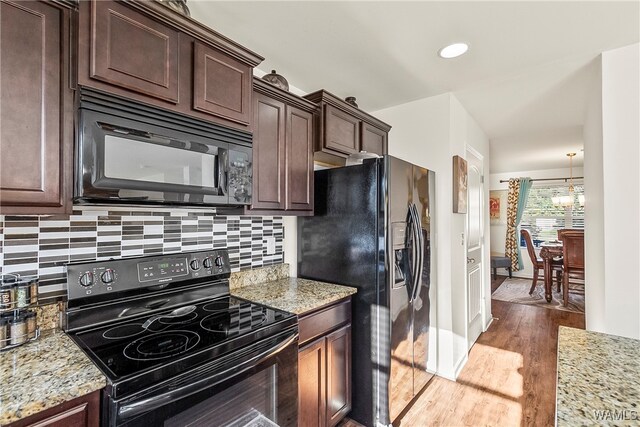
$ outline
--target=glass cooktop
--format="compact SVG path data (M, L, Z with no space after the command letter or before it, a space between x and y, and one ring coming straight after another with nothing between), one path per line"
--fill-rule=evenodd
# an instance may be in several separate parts
M233 297L226 296L158 313L152 316L138 318L122 323L96 328L71 335L112 381L128 376L139 374L149 370L157 370L156 375L159 380L167 375L161 371L167 365L181 363L199 353L206 353L207 359L233 351L272 333L282 321L295 318L294 314L281 311Z

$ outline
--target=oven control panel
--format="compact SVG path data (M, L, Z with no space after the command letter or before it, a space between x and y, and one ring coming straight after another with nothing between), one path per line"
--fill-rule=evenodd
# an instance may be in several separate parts
M186 257L177 257L154 261L141 262L137 264L138 276L138 280L141 282L146 282L164 278L174 278L189 275L189 268Z
M187 252L175 254L159 255L92 262L71 263L67 265L67 291L69 300L143 288L164 287L170 284L178 284L204 278L209 278L213 280L227 278L230 273L230 267L228 254L227 250L209 250L207 251Z

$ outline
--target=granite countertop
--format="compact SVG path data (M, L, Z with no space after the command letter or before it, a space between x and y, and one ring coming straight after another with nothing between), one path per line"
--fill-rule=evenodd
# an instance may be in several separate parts
M103 388L106 384L106 379L99 369L91 362L80 348L65 334L58 329L45 332L35 341L13 349L0 353L0 422L1 426L18 420L73 399Z
M640 425L640 340L571 328L561 326L559 330L558 349L558 373L556 418L558 426L589 425Z
M300 315L309 312L347 297L356 293L357 289L355 288L300 278L283 278L261 283L254 283L232 289L231 295Z

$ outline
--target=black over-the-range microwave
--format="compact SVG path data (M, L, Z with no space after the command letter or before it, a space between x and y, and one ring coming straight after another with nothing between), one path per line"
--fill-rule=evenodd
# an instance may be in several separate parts
M252 137L251 133L196 119L99 92L82 88L81 92L77 135L74 198L75 203L108 203L155 204L189 206L239 206L251 204L252 176Z

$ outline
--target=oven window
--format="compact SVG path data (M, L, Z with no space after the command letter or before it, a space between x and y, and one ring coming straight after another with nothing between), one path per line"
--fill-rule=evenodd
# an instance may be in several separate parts
M216 188L216 155L207 152L210 148L203 143L177 141L173 140L167 142L168 146L111 135L105 135L104 144L104 175L109 178L169 184L186 185L210 188Z
M164 427L209 427L213 425L228 427L255 426L277 426L277 392L278 388L277 379L277 365L272 365L267 368L226 389L204 401L172 417L164 422Z

